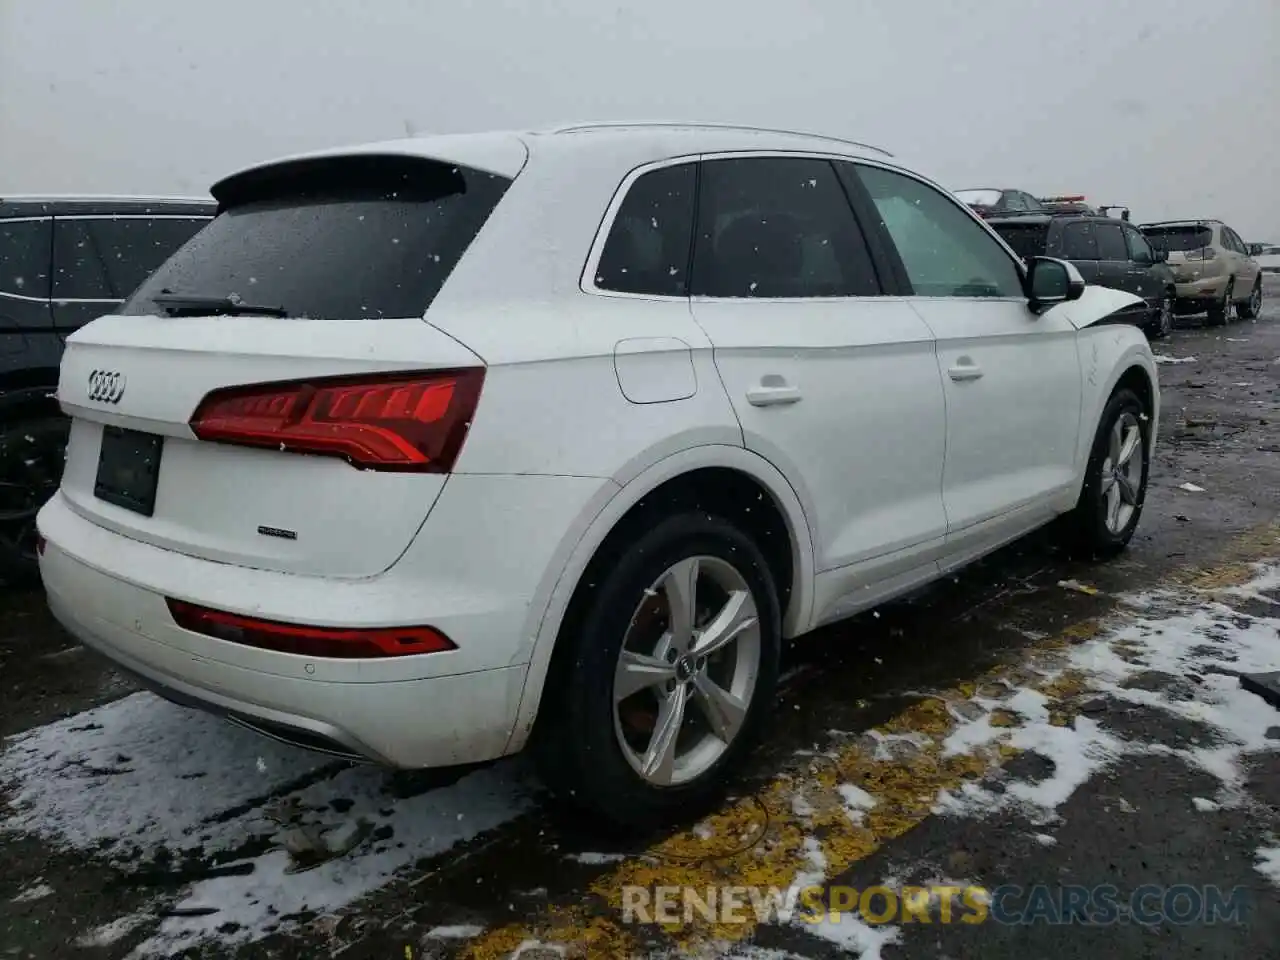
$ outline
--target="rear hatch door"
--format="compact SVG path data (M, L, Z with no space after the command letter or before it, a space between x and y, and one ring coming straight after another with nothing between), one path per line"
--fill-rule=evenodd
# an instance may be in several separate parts
M393 466L336 455L294 452L297 429L276 446L271 432L255 433L251 443L198 440L190 422L211 392L251 389L257 396L232 395L218 423L262 424L277 414L295 424L304 405L325 403L326 416L354 412L376 427L449 416L484 370L480 357L424 320L426 310L511 183L507 176L427 159L366 155L326 157L264 168L215 188L221 213L142 285L119 313L95 320L69 338L61 370L58 400L74 421L62 491L74 509L96 523L132 538L197 557L276 571L355 578L375 575L393 564L411 541L442 489L447 475L419 464ZM331 418L322 423L305 414L314 431L335 429Z

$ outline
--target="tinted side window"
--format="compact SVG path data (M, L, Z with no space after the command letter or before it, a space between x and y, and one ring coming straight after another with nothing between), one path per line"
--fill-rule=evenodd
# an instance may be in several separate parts
M1016 191L1007 191L1004 197L1005 202L1004 205L1006 210L1012 212L1024 212L1028 210L1022 192Z
M1127 261L1129 257L1121 229L1118 225L1098 224L1095 227L1099 248L1099 259L1106 261Z
M866 244L832 164L825 160L805 158L741 158L704 161L702 167L693 290L696 295L723 297L840 297L879 294L880 288Z
M1021 274L1010 255L980 224L941 192L913 178L880 168L858 165L859 174L902 261L916 295L944 297L1023 297Z
M1063 228L1063 256L1070 260L1099 260L1099 251L1095 232L1092 223L1086 221L1065 224Z
M59 299L116 300L112 292L106 269L105 254L99 248L85 220L60 220L55 223L53 264L54 271L53 296Z
M1140 263L1151 263L1153 259L1151 247L1137 230L1132 228L1125 228L1124 231L1131 259Z
M83 220L104 267L110 299L123 299L129 296L142 282L209 221L199 219L137 218Z
M48 297L50 287L49 266L51 225L48 219L33 221L0 221L0 292L43 299Z
M1044 206L1038 199L1031 195L1025 193L1022 195L1027 210L1035 212L1042 212L1046 210Z
M1245 253L1244 244L1231 228L1224 227L1222 233L1225 246L1234 252L1239 253Z
M695 164L687 163L655 170L640 176L630 187L611 226L595 275L595 285L602 290L653 295L686 296L688 292L688 272L694 216Z

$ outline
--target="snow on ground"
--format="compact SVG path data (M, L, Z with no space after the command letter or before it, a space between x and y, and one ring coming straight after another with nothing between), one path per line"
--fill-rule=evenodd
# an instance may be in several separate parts
M1256 853L1257 860L1256 869L1276 886L1280 888L1280 847L1273 847L1269 848L1260 848Z
M114 942L147 922L156 928L137 955L167 955L214 937L229 942L260 939L293 913L336 910L387 884L398 871L422 858L436 855L516 817L530 804L530 795L511 763L473 773L452 784L404 799L387 792L388 774L372 767L353 767L273 742L204 714L179 708L148 694L135 695L13 738L0 755L0 782L7 785L12 808L6 816L0 809L0 832L35 834L57 846L88 851L117 862L152 856L160 849L201 857L227 853L248 872L194 881L173 906L189 913L212 907L207 915L169 916L157 924L149 911L111 923L88 936L89 943ZM289 855L278 847L258 852L280 827L267 816L283 796L320 826L339 826L364 818L376 832L350 854L307 872L287 874ZM235 852L256 842L254 855L235 860ZM229 935L224 924L238 925Z
M0 779L12 804L0 813L0 831L33 834L56 846L119 862L148 858L162 849L204 860L216 854L247 871L194 880L178 896L107 924L80 938L85 945L105 945L146 932L138 957L169 955L211 939L234 943L258 939L300 912L332 913L377 890L418 860L440 854L516 817L533 803L516 764L502 764L407 798L389 793L387 774L372 768L352 767L275 743L199 713L182 710L144 693L11 738L0 751ZM999 794L973 782L937 795L936 813L979 817L1014 810L1037 824L1053 823L1071 794L1102 769L1132 756L1161 753L1213 774L1221 785L1215 796L1189 798L1204 812L1243 802L1244 762L1251 754L1280 750L1265 732L1280 723L1280 715L1226 672L1280 669L1279 617L1243 614L1280 599L1280 565L1270 565L1244 586L1201 594L1157 590L1121 599L1125 612L1110 633L1072 648L1055 663L1032 663L1004 688L949 705L957 724L941 745L942 754L970 753L1002 745L1050 759L1051 773L1035 781L1006 778ZM1038 688L1070 671L1099 696L1197 722L1209 729L1203 745L1181 748L1122 740L1084 711L1065 725L1051 714L1052 700ZM268 842L279 827L267 816L283 796L321 825L336 826L361 818L378 831L348 855L307 872L287 873L288 855ZM844 916L836 923L803 923L804 930L866 960L898 941L898 930ZM809 838L794 883L820 884L827 866L817 839ZM836 787L850 817L861 818L877 801L858 786ZM1280 847L1259 849L1257 869L1280 886ZM902 736L871 736L878 760L915 745ZM1153 672L1169 676L1181 687L1171 694L1166 683L1127 685L1136 675ZM480 932L469 926L434 930L435 939L467 938ZM783 953L735 947L743 960L781 960ZM586 852L570 856L581 863L610 863L617 855ZM796 793L797 816L812 808L811 799ZM46 894L38 883L18 896L32 899ZM156 917L159 905L184 915ZM1038 832L1036 843L1051 844L1052 835Z
M1217 798L1193 798L1196 808L1206 812L1243 801L1243 762L1249 755L1280 750L1280 742L1266 738L1266 731L1280 722L1280 713L1241 686L1235 673L1280 670L1279 616L1251 616L1232 608L1229 599L1276 601L1275 592L1280 585L1280 565L1258 565L1256 578L1246 585L1202 595L1158 591L1127 599L1126 607L1143 613L1131 616L1105 636L1077 646L1064 666L1083 675L1090 689L1120 703L1150 708L1206 726L1212 735L1213 745L1176 750L1164 745L1120 740L1087 715L1076 716L1069 727L1053 725L1043 694L1023 687L1005 699L973 699L984 712L963 720L944 742L944 754L966 753L996 742L1052 760L1052 772L1042 780L1009 782L999 795L973 782L955 791L941 791L934 812L960 816L985 816L1015 808L1036 823L1053 822L1062 803L1095 774L1123 758L1158 753L1175 756L1219 779L1221 787ZM1125 685L1143 673L1163 674L1184 686L1175 693ZM1014 726L993 723L996 708L1018 715Z

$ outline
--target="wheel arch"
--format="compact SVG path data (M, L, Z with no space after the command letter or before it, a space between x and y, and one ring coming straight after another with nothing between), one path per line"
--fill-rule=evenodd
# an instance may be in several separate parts
M656 512L680 507L703 508L703 501L714 495L716 513L741 523L759 543L776 578L781 574L790 582L779 584L784 638L803 632L812 618L814 554L809 524L800 500L784 475L766 459L742 447L706 444L661 459L622 484L597 513L564 564L542 612L506 753L516 752L527 743L539 713L543 693L553 682L559 636L583 607L590 578Z
M1148 456L1154 456L1160 413L1160 390L1156 365L1145 336L1134 328L1131 338L1117 332L1114 346L1115 357L1110 366L1110 374L1096 386L1087 396L1089 404L1082 419L1077 454L1078 478L1076 493L1082 487L1086 468L1100 417L1111 397L1119 388L1126 387L1133 389L1143 401L1148 411L1150 422ZM1093 334L1100 339L1105 339L1106 335L1104 328ZM1120 331L1123 327L1117 324L1112 330Z

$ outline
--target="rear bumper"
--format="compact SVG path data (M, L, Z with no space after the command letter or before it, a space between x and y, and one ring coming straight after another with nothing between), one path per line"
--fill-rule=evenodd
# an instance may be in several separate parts
M165 629L138 629L146 621L137 614L163 607L163 598L87 566L49 541L41 561L49 605L56 618L86 646L107 657L149 688L175 702L211 712L281 740L310 749L400 767L446 766L492 759L504 753L527 667L517 666L449 676L399 681L359 682L360 663L344 665L352 674L349 680L298 679L260 671L195 654L164 642ZM211 648L233 645L188 633Z
M214 713L300 746L410 769L485 761L507 753L545 600L558 575L563 536L600 482L581 478L455 478L407 552L390 572L358 582L278 573L203 560L130 539L83 518L65 497L57 494L41 511L38 524L47 544L39 563L51 610L72 634L169 699ZM169 613L166 597L243 615L294 623L352 627L423 624L443 631L458 649L425 655L352 660L298 656L232 643L180 628Z
M1180 282L1175 284L1175 292L1177 300L1195 302L1202 306L1206 301L1210 302L1221 299L1229 278L1225 275L1218 276L1202 277L1192 281Z

